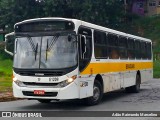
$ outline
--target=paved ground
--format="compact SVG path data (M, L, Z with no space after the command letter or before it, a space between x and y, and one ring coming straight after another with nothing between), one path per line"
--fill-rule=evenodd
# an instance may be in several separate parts
M93 106L85 106L82 101L78 100L70 100L57 102L53 101L52 103L48 104L42 104L37 101L33 100L22 100L7 102L0 102L0 111L48 111L67 111L71 110L76 111L160 111L160 79L153 79L141 85L141 92L139 93L126 93L122 90L113 92L111 93L105 94L102 101L99 105ZM126 118L124 119L129 120L160 120L160 116L159 118L153 118L150 117L146 118ZM85 118L81 117L80 120L99 119L99 118ZM108 119L111 120L123 120L124 118L107 118ZM71 120L76 118L62 118L65 119L69 119ZM62 119L60 118L56 118L56 120L57 120ZM100 118L107 120L106 119L106 118Z

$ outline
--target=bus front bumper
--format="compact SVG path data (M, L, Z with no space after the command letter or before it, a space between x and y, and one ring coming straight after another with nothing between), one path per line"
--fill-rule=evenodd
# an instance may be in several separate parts
M33 87L22 87L18 86L14 81L13 84L13 93L14 97L19 98L37 99L74 99L79 98L79 90L77 85L73 82L65 87L61 88L49 88L37 87L39 88ZM37 94L33 93L36 91L44 91L44 94Z

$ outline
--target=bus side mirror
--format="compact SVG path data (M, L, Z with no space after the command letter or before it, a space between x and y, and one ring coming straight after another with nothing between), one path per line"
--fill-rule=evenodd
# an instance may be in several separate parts
M14 44L15 40L13 36L6 36L5 39L5 52L12 56L14 55Z
M75 42L77 42L77 35L72 34L74 35L70 34L68 34L68 42L72 42L70 41Z
M71 34L69 34L68 37L68 41L71 42L72 38Z

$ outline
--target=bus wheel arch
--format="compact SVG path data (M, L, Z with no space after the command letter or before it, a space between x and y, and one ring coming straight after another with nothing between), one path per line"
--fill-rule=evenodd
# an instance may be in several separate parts
M101 75L100 74L96 75L96 76L94 80L93 89L93 96L92 96L88 98L86 98L86 101L87 105L94 105L98 104L101 100L103 96L103 80Z
M137 74L140 78L139 77L140 82L139 80L140 84L141 84L141 74L139 70L138 69L136 76L137 78Z
M97 74L95 78L94 83L96 81L100 82L100 83L102 86L102 90L104 93L104 85L102 76L99 74Z
M135 82L136 82L135 85L125 88L126 92L131 93L139 93L140 91L141 77L140 71L138 70L136 75Z

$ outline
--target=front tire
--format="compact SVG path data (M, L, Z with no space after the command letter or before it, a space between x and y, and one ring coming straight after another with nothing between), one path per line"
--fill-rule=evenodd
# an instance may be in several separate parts
M101 100L103 96L103 91L102 86L98 80L95 80L93 88L93 96L88 98L86 98L86 101L87 105L91 105L89 106L94 105L98 104Z

